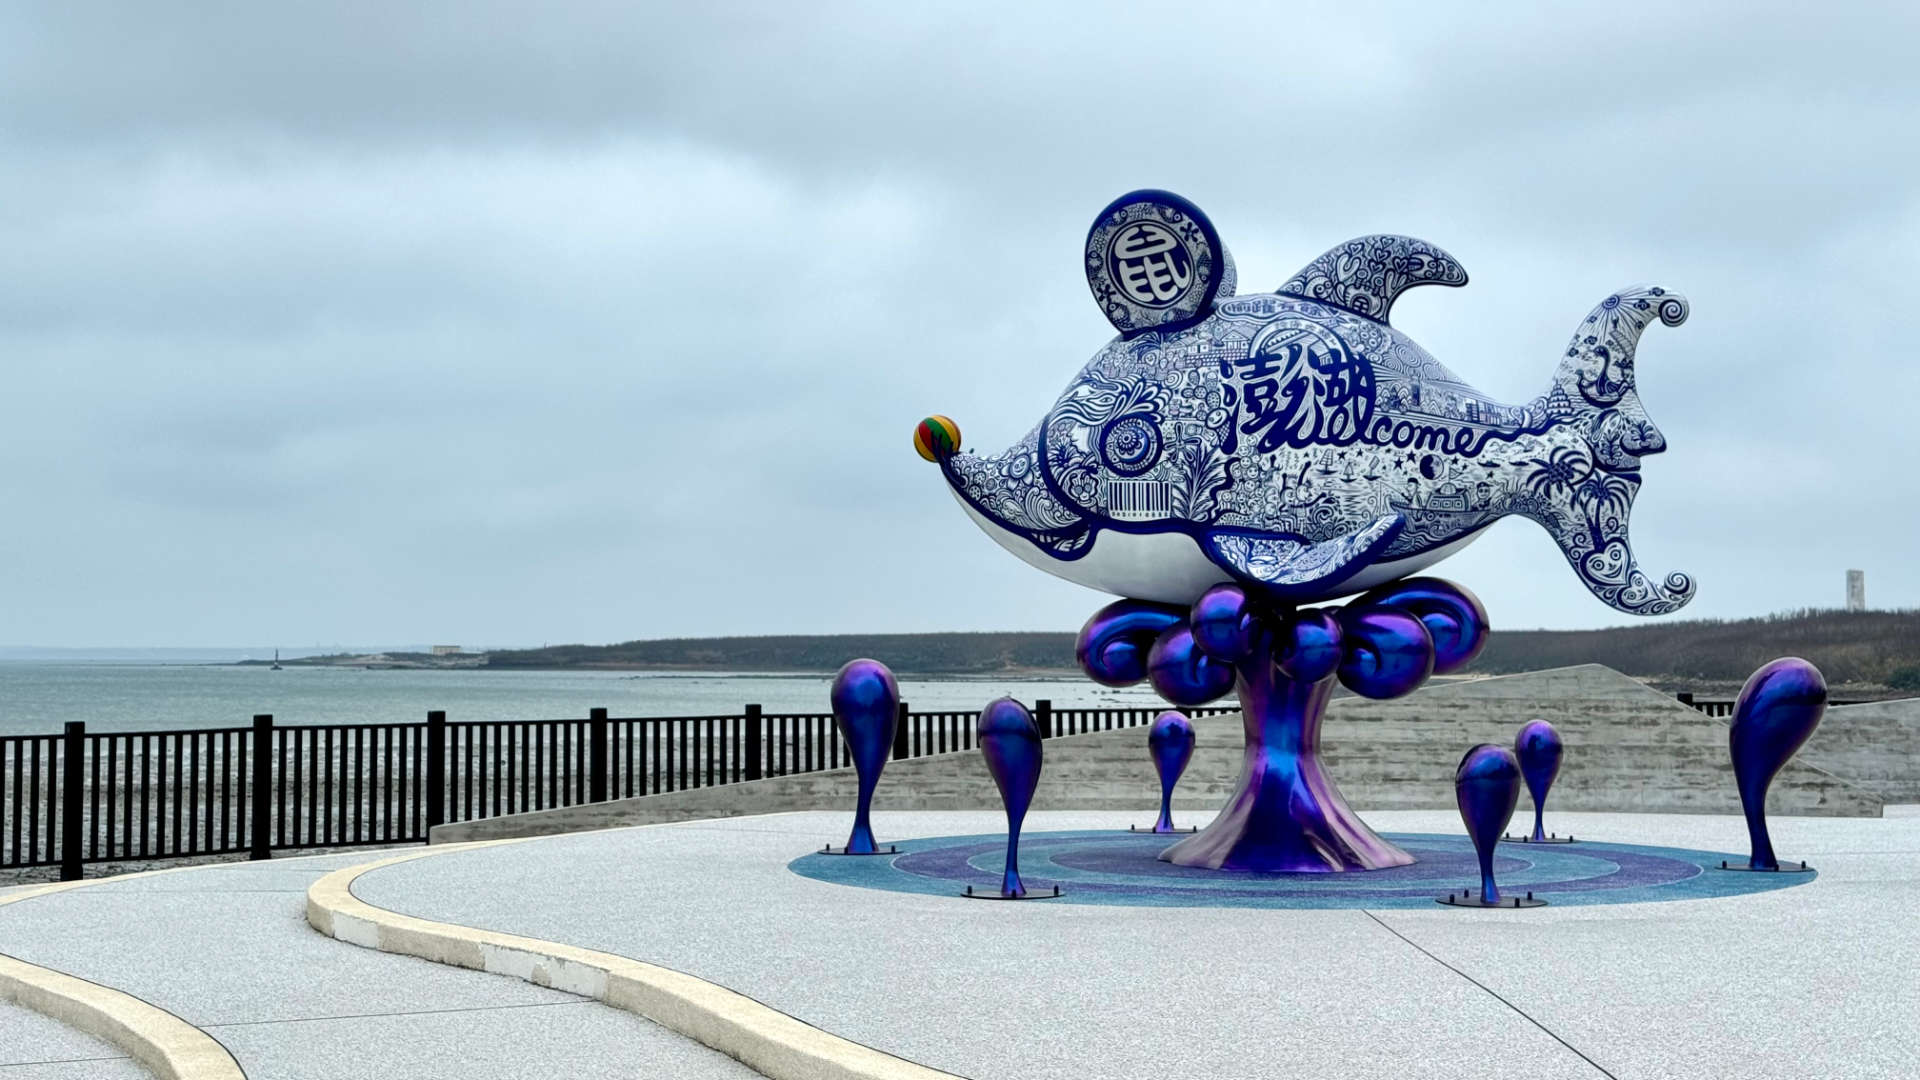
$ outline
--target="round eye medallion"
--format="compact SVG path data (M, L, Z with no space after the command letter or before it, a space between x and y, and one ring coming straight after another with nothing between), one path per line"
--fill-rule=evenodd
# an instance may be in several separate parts
M1160 458L1162 447L1158 427L1147 417L1135 414L1118 418L1109 422L1103 429L1100 440L1101 455L1108 467L1120 475L1135 476L1148 471Z
M1126 338L1155 330L1172 334L1207 318L1228 274L1228 256L1211 223L1197 207L1180 196L1163 191L1141 189L1116 199L1097 216L1086 238L1084 267L1092 294L1111 324Z
M1108 271L1113 281L1129 301L1147 308L1165 309L1180 301L1193 283L1194 262L1186 244L1172 229L1157 221L1142 220L1122 228L1109 243L1107 254Z

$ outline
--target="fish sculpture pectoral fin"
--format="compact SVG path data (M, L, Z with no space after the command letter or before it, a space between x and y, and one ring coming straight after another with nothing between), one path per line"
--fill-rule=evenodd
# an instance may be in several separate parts
M1322 594L1366 568L1399 534L1407 521L1398 513L1381 516L1354 533L1317 543L1266 534L1219 529L1206 534L1203 545L1210 558L1237 578L1255 586L1273 598L1282 600Z

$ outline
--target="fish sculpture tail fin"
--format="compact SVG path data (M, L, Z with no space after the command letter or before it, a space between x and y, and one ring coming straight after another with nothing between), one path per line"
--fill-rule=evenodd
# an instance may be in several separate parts
M1546 528L1591 593L1617 610L1653 616L1676 611L1692 599L1696 582L1678 571L1657 580L1642 572L1627 536L1631 506L1641 484L1641 458L1667 449L1665 439L1646 412L1637 392L1634 363L1640 336L1655 320L1678 327L1690 311L1685 298L1657 286L1634 286L1609 295L1581 322L1560 362L1548 394L1534 403L1553 429L1561 433L1558 443L1536 461L1525 492L1529 508L1524 512Z
M1552 390L1565 394L1569 405L1581 411L1600 411L1617 406L1626 396L1635 393L1634 357L1642 334L1656 319L1668 326L1678 327L1687 319L1690 308L1684 297L1658 286L1641 285L1616 291L1593 309L1576 330L1556 372Z

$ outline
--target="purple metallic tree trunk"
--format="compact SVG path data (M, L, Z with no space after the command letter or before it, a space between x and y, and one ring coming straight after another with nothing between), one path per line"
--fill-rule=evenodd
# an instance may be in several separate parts
M1211 825L1164 851L1159 858L1181 865L1227 870L1317 872L1378 869L1411 864L1414 858L1371 831L1349 808L1319 757L1320 727L1336 679L1361 696L1389 700L1414 691L1432 675L1458 671L1477 655L1489 634L1485 610L1469 591L1435 578L1409 578L1377 587L1338 609L1296 609L1249 595L1241 584L1211 586L1189 609L1123 598L1091 616L1076 642L1076 658L1089 676L1107 686L1126 686L1146 678L1166 700L1180 706L1198 706L1237 690L1244 716L1245 756L1237 790Z
M1320 726L1336 680L1332 674L1312 683L1291 680L1276 670L1271 655L1264 650L1236 665L1236 689L1243 710L1246 747L1238 788L1212 823L1201 832L1168 848L1159 858L1181 865L1230 870L1319 872L1384 868L1411 864L1413 857L1380 837L1353 814L1319 757Z

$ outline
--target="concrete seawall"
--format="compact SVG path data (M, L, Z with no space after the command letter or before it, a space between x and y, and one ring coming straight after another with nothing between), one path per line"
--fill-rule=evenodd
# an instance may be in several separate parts
M1913 698L1830 708L1810 741L1801 751L1800 759L1875 792L1887 803L1920 803L1920 699Z
M1568 747L1562 770L1549 798L1549 809L1722 814L1740 812L1728 754L1726 724L1603 666L1585 665L1540 672L1431 686L1395 702L1342 697L1331 705L1323 731L1323 754L1349 802L1358 810L1452 808L1451 778L1462 752L1479 741L1510 744L1522 723L1540 717L1555 723ZM440 826L431 831L434 843L546 834L607 827L798 810L851 809L855 775L840 769ZM1146 752L1144 727L1050 739L1035 810L1140 809L1144 825L1157 804L1158 782ZM888 762L875 807L899 810L991 809L1000 806L997 792L978 753L970 751ZM1232 792L1243 764L1242 718L1235 714L1195 720L1198 746L1175 798L1176 809L1212 811ZM1880 816L1884 798L1870 788L1843 780L1802 757L1785 767L1770 789L1769 813L1808 816ZM1836 759L1853 752L1847 739L1834 739Z

